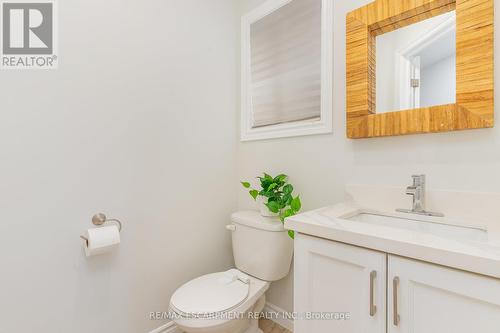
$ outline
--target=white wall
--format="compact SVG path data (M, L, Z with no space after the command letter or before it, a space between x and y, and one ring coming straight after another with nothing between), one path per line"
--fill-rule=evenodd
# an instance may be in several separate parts
M397 31L394 32L383 34L376 37L376 42L378 47L376 47L376 59L377 63L376 70L376 112L380 113L387 112L391 112L399 109L399 102L397 90L400 81L396 74L397 52L401 48L398 44L398 36Z
M452 55L426 67L422 68L421 73L421 85L420 89L421 103L421 107L426 107L430 106L454 103L456 99L456 56Z
M371 2L370 0L343 0L334 2L335 27L334 46L334 135L326 135L240 143L238 154L238 173L240 179L249 179L263 171L288 173L301 194L306 209L316 208L344 200L344 185L350 183L404 186L410 184L410 175L415 172L428 174L429 188L500 192L500 128L433 134L358 140L347 140L345 134L345 17L347 12ZM269 301L290 311L293 306L292 286L293 281L289 278L273 285L269 294ZM253 203L244 191L239 190L239 207L252 207ZM241 0L243 13L264 0ZM496 42L496 63L500 58L500 51ZM497 34L500 27L500 16L496 15ZM496 99L500 98L500 91L497 86ZM498 77L500 66L495 66ZM495 0L496 6L500 6L500 0Z
M59 3L60 37L60 68L55 71L4 71L0 73L0 264L0 331L22 333L147 333L163 323L149 320L149 311L167 311L170 294L181 284L198 275L225 269L233 263L229 236L223 227L236 206L237 90L238 67L238 4L231 0L160 0L130 1L66 0ZM91 226L90 217L100 210L125 222L119 251L109 256L84 259L78 235Z

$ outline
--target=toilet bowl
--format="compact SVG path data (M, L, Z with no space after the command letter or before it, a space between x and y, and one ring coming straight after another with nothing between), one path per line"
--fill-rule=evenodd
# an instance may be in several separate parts
M258 212L250 211L243 211L232 214L231 218L233 223L226 228L232 232L233 254L235 258L236 269L204 275L187 282L175 291L170 300L170 311L173 315L173 320L181 331L188 333L263 333L258 327L259 316L265 305L265 293L270 286L270 282L279 280L288 275L290 268L293 252L293 241L289 238L280 221L274 218L262 217Z
M185 332L224 333L233 333L237 332L254 333L260 332L256 326L251 324L258 319L258 314L263 309L265 301L264 294L269 287L269 283L249 276L236 269L232 269L228 271L205 275L189 282L178 289L171 298L170 309L175 315L175 321L179 329Z

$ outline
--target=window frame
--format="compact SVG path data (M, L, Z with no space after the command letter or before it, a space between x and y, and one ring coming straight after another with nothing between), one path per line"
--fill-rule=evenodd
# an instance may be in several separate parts
M333 37L334 33L333 20L333 0L322 0L321 45L321 107L319 120L306 120L252 128L253 118L251 99L252 94L251 87L251 25L268 15L295 0L269 0L243 16L241 20L241 46L242 50L241 57L241 141L250 141L309 135L333 133Z

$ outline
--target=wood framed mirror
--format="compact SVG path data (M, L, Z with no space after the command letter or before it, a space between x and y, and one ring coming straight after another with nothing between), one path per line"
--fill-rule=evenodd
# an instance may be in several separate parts
M494 127L494 0L377 0L372 3L347 14L346 30L347 138L364 138ZM400 33L399 40L409 41L401 32L423 24L427 20L441 24L420 34L412 46L404 45L403 50L397 50L394 62L379 53L383 51L387 52L387 46L377 48L384 38L390 38L389 33ZM446 54L453 56L446 64L455 71L441 72L427 70ZM396 68L397 76L382 68L382 60ZM455 77L455 82L443 83L438 80ZM383 95L399 94L398 98ZM384 108L383 99L387 101L389 106ZM406 59L404 54L414 54ZM426 83L424 87L424 68ZM397 82L395 87L392 81Z

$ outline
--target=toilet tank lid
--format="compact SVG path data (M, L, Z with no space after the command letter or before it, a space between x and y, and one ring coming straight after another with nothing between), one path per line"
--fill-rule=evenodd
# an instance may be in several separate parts
M236 224L244 225L250 227L262 230L270 231L275 232L284 232L285 230L283 224L278 217L263 217L258 211L248 210L246 211L240 211L236 212L231 215L231 221Z

